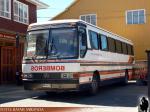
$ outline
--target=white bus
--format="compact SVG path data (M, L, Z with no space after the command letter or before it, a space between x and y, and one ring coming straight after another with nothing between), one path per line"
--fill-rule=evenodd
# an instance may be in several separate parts
M26 46L25 53L22 65L24 88L27 90L42 90L51 92L70 91L74 91L87 90L94 95L98 90L99 86L108 84L117 83L127 84L129 76L132 75L132 65L134 61L133 47L133 43L129 40L120 36L98 27L92 25L81 20L76 20L60 20L50 21L43 23L36 23L29 25L26 40Z

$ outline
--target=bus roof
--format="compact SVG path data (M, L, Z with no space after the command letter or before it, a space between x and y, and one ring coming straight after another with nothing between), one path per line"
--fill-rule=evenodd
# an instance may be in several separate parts
M28 31L30 28L33 29L31 28L35 26L40 27L44 26L43 27L45 26L49 26L53 24L69 23L82 23L93 27L108 33L112 35L122 39L126 41L130 42L130 44L133 44L131 40L128 39L116 34L109 31L100 27L93 25L82 20L76 19L65 19L63 20L55 20L43 22L35 23L33 23L29 25L29 28Z

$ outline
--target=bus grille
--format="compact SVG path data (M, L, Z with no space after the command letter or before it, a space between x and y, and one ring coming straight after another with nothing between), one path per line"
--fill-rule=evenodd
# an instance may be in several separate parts
M35 74L31 74L33 75L33 79L61 79L61 74L59 73L33 73Z

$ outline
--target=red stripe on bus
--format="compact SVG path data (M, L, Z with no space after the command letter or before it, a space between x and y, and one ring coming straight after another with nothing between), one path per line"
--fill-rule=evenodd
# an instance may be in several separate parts
M119 70L121 71L106 71L102 72L104 71L99 72L101 76L102 75L105 75L118 73L125 73L125 71L123 70Z
M92 72L91 74L89 73L79 73L77 74L72 75L74 76L74 78L84 77L93 76Z
M109 80L117 78L121 78L125 76L117 76L115 77L109 78L101 79L102 81Z
M92 72L91 74L85 74L87 73L83 74L78 75L81 77L92 76L93 76Z
M108 75L118 73L125 73L125 70L113 71L114 70L110 71L100 71L99 74L102 75ZM93 73L75 73L74 76L75 78L84 77L93 76Z
M111 80L112 79L123 78L125 76L118 76L110 78L101 79L101 81ZM92 82L90 81L86 81L84 82L80 82L80 84L86 84Z
M84 63L82 64L86 63L93 64L91 63L100 64L132 64L132 63L128 61L129 62L112 62L98 61L93 61L79 60L47 60L43 61L39 60L40 61L36 60L32 61L34 60L29 60L31 61L27 61L22 64L33 64L37 63L35 64L42 63L68 63L66 62L71 63Z

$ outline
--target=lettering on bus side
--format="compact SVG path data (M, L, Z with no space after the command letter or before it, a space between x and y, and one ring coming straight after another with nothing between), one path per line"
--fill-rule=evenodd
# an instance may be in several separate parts
M65 66L31 66L31 71L65 71Z

